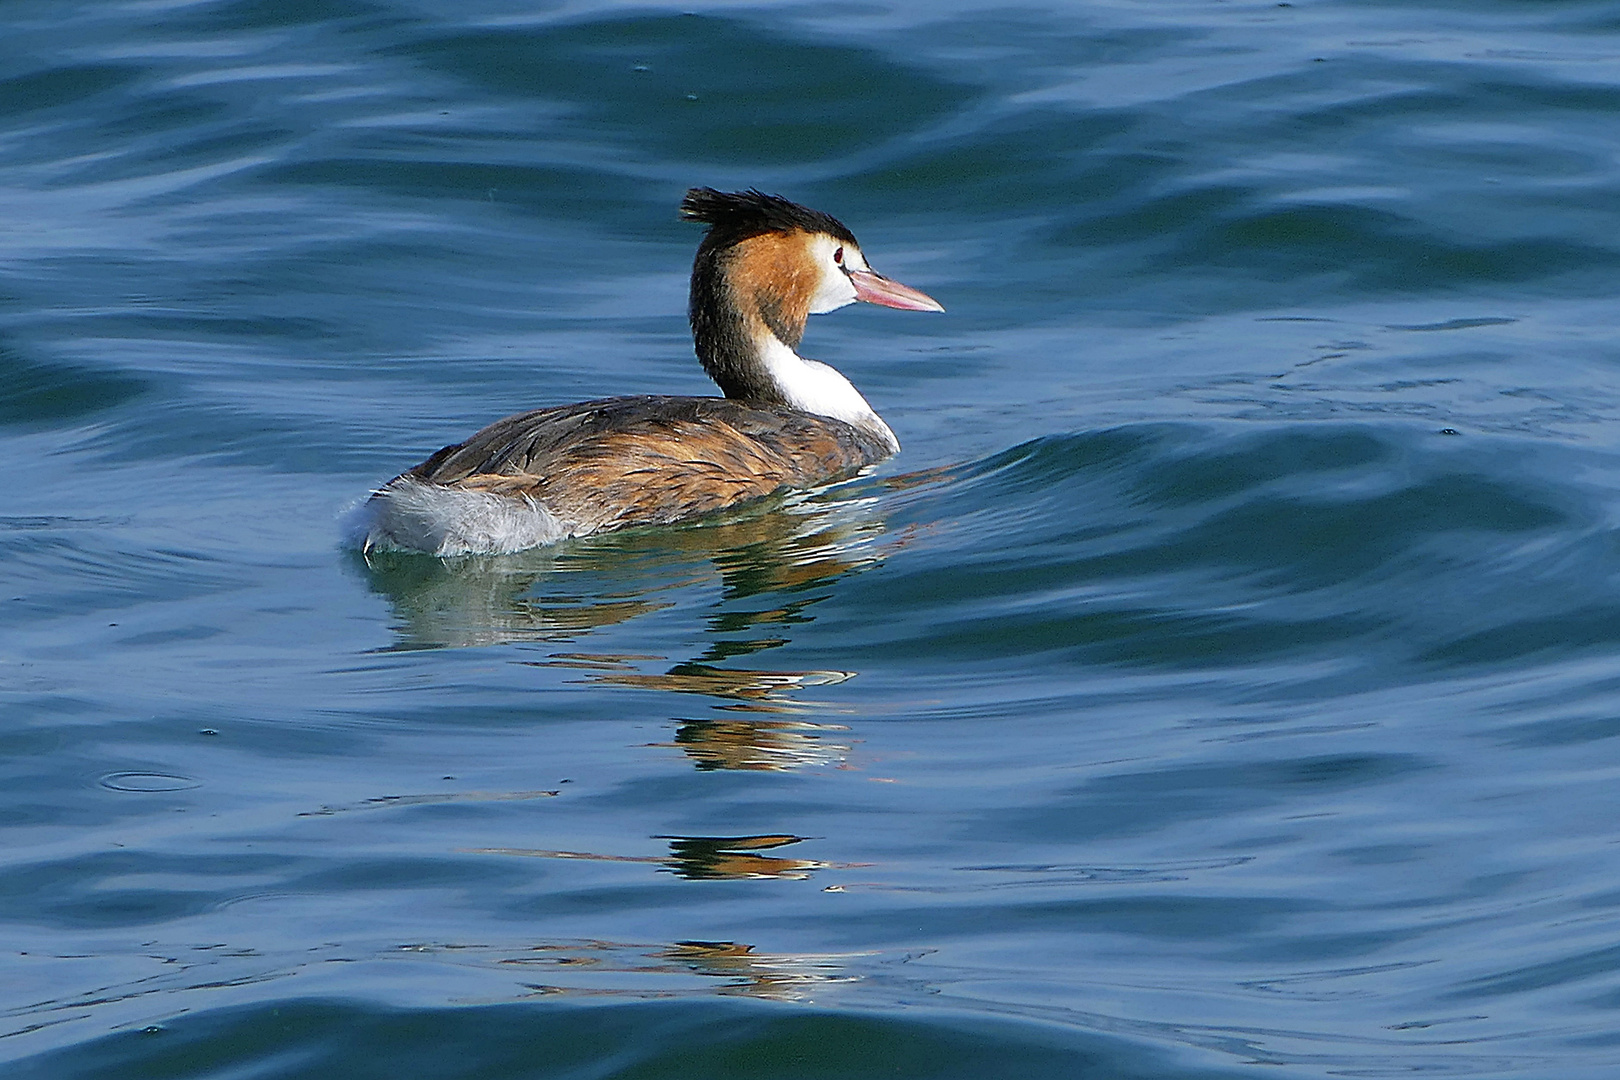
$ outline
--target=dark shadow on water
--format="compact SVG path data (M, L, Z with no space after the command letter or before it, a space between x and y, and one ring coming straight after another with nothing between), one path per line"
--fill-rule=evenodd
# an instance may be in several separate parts
M0 346L0 426L18 426L42 428L68 426L85 422L91 416L132 402L151 390L150 378L113 370L100 370L85 366L47 362L26 357L6 346Z
M972 89L896 63L876 50L788 37L753 21L702 15L642 14L525 29L504 28L426 37L396 50L424 67L496 95L562 102L595 139L623 140L646 160L695 160L763 165L836 157L919 128L959 108L975 95Z
M10 1074L18 1080L247 1075L286 1080L309 1078L402 1076L503 1079L612 1075L644 1078L795 1078L875 1076L945 1080L996 1076L1180 1080L1240 1074L1191 1064L1151 1044L1117 1035L926 1011L907 1017L812 1008L790 1011L743 1001L618 1002L537 1008L532 1003L446 1008L397 1008L344 1001L291 997L243 1007L209 1011L132 1029L20 1062ZM664 965L687 964L701 977L723 962L742 964L747 949L718 941L674 945Z

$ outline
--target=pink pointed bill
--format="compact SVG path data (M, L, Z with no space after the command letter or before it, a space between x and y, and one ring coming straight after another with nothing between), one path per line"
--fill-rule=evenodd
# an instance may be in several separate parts
M943 306L926 294L870 271L850 270L848 275L855 289L857 300L903 310L944 312Z

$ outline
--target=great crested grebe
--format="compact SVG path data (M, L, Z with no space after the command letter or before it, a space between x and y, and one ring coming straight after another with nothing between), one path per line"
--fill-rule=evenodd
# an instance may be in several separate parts
M681 217L710 226L696 253L691 276L689 314L697 356L726 397L645 396L611 398L536 410L507 417L440 451L375 492L358 511L353 536L363 551L394 549L446 555L513 552L567 537L620 528L674 523L789 488L841 479L898 451L898 440L851 383L834 368L796 354L808 315L833 311L858 300L905 310L944 311L934 299L873 272L849 229L831 216L756 190L734 193L694 187L680 203Z

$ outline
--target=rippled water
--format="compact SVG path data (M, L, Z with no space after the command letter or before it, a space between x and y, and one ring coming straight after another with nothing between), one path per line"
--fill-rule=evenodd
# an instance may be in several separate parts
M1620 368L1620 13L1609 3L1163 3L736 5L11 0L0 12L0 445L8 464L0 504L0 921L0 1056L9 1077L1344 1076L1609 1077L1620 1057ZM338 518L369 487L508 411L614 393L708 393L684 327L685 277L696 235L673 211L690 184L773 189L845 219L879 268L942 299L946 317L851 309L813 321L804 349L849 373L906 445L872 477L687 528L589 539L502 559L361 558L340 548Z

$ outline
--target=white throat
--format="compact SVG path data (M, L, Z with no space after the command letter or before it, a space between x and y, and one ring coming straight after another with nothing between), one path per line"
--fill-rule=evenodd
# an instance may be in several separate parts
M801 357L771 333L761 334L759 356L772 380L789 405L800 410L838 419L869 432L886 442L891 453L899 451L899 444L894 434L847 378L831 366Z

